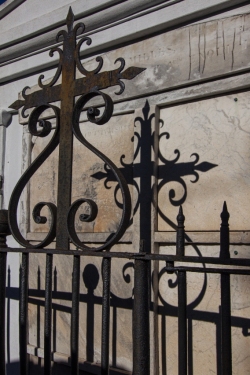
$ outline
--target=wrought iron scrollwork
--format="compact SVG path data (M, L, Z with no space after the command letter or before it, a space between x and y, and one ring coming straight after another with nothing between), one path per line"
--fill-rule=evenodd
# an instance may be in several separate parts
M58 52L59 54L59 63L55 75L51 81L47 84L43 84L42 81L44 79L44 75L43 74L39 76L38 80L38 84L40 88L52 87L58 80L61 74L62 68L62 63L63 53L61 49L56 47L54 48L52 48L49 53L50 57L52 57L54 56L54 52Z
M109 121L113 112L113 103L111 99L108 95L98 91L93 91L87 94L86 94L79 98L74 108L72 124L73 126L73 132L78 140L91 151L104 161L108 167L113 173L122 193L123 203L123 208L122 217L117 232L110 235L104 244L96 248L91 248L96 251L100 251L109 248L121 238L127 228L129 221L131 209L131 200L128 186L121 172L110 159L88 142L81 132L79 124L79 120L82 109L91 99L97 96L101 96L103 98L105 106L103 113L100 117L96 117L96 112L94 108L89 108L87 112L88 120L93 123L98 125L102 125ZM78 247L82 249L88 249L90 248L78 239L74 225L75 217L77 210L82 203L87 203L90 207L91 213L84 221L90 221L94 220L97 214L97 206L91 199L79 199L71 205L68 216L68 229L69 235L73 243Z
M50 107L55 113L57 125L52 139L44 150L30 166L18 182L11 197L9 207L9 220L12 233L16 240L23 246L37 248L47 246L56 238L56 247L69 249L69 238L79 249L88 249L77 237L74 225L75 216L79 207L84 203L89 206L90 214L86 215L80 215L80 220L86 222L93 221L98 213L98 209L95 202L84 197L71 204L72 166L72 155L73 133L82 144L104 161L108 169L112 172L122 194L122 216L116 233L111 233L105 244L92 250L107 250L121 238L129 223L131 207L131 199L127 184L122 174L112 161L99 151L85 139L81 132L79 125L80 114L82 110L92 98L99 96L104 100L104 110L101 115L97 108L90 107L87 111L89 121L98 125L103 125L111 118L113 111L113 100L99 90L118 85L120 89L116 94L121 95L125 88L124 79L131 80L145 69L132 66L125 70L125 60L119 57L114 63L120 62L120 66L116 69L109 71L101 71L103 64L103 59L100 55L96 59L98 66L93 70L89 71L83 66L80 56L80 50L83 43L90 45L92 41L89 37L83 35L77 43L76 36L84 34L85 26L82 22L74 25L74 15L70 7L66 20L67 30L61 30L57 35L56 42L63 41L63 48L56 47L51 49L50 56L57 52L59 53L59 61L57 70L51 81L47 84L43 83L44 75L39 75L38 84L41 90L25 93L29 87L25 87L22 93L23 99L15 101L10 107L17 110L21 108L23 117L27 117L26 109L35 108L29 118L29 129L31 134L40 137L46 137L51 132L51 125L49 121L39 120L40 115ZM50 230L46 237L41 243L34 245L25 239L18 228L17 219L17 207L22 192L30 179L41 165L49 156L59 144L58 196L57 209L54 204L47 202L38 203L33 210L33 218L36 223L43 224L48 220L40 214L43 207L47 205L52 218ZM50 103L61 101L61 111ZM83 77L76 79L75 73L77 67ZM80 97L74 105L74 98L80 96ZM57 82L61 75L62 83ZM40 128L36 127L39 121Z
M60 109L52 105L41 105L33 110L30 116L28 126L30 132L33 136L42 137L46 137L51 131L52 127L50 121L39 120L39 118L44 111L50 108L54 111L56 118L56 127L52 139L39 156L35 159L27 170L22 176L15 187L12 193L9 204L9 223L12 234L19 244L25 247L41 248L49 245L54 239L56 235L56 207L53 203L45 202L38 203L33 210L33 218L36 223L44 224L47 220L46 218L40 216L41 209L45 206L48 207L52 218L49 232L43 241L36 245L32 244L24 238L19 229L17 219L17 210L20 197L26 185L34 174L55 149L59 143L60 117ZM39 123L40 128L36 127Z

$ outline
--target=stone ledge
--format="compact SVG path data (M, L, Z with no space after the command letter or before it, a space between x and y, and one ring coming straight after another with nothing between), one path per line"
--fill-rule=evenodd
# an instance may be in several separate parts
M88 31L85 35L97 34L95 40L99 41L92 45L84 54L92 54L100 52L104 48L113 48L119 44L126 42L135 40L139 38L152 35L154 33L178 26L186 22L195 22L196 18L210 16L215 12L226 10L234 6L244 4L246 0L208 0L203 2L195 0L170 0L165 2L164 6L156 6L163 1L154 1L155 7L152 7L152 3L141 9L150 8L148 12L141 12L137 10L138 3L142 4L146 2L142 0L137 1L129 0L124 4L120 4L111 8L110 12L100 12L89 15L84 13L76 12L76 17L78 21L83 21ZM0 62L3 63L15 58L22 57L32 52L38 53L45 48L50 49L55 43L55 36L62 27L56 28L52 31L40 31L40 36L34 36L32 32L29 38L26 34L28 29L26 25L21 25L19 29L9 31L1 35L2 47L6 47L0 53ZM16 34L20 37L13 43ZM54 28L57 25L51 20ZM36 29L35 24L31 29ZM52 61L49 66L54 66ZM136 22L133 21L136 16ZM134 16L130 16L137 12ZM107 41L105 39L107 33ZM99 36L98 34L105 34Z

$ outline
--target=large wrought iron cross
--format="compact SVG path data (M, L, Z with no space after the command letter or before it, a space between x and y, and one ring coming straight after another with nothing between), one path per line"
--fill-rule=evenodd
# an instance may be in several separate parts
M83 23L79 23L74 26L74 15L70 6L66 21L68 31L63 30L58 33L57 40L63 38L63 50L56 47L49 52L52 57L55 51L59 53L59 63L56 74L49 84L43 84L44 75L40 76L38 82L41 89L26 95L26 86L22 93L24 99L15 101L9 108L22 109L22 116L27 117L25 110L35 107L29 118L29 128L31 133L41 136L47 136L51 129L49 121L39 122L43 127L42 131L37 130L37 123L41 114L48 108L52 108L55 113L58 124L58 133L50 143L40 160L24 174L13 192L9 208L9 219L12 232L18 242L25 246L31 246L22 236L18 228L16 217L18 201L23 190L28 181L42 163L59 144L58 196L57 201L57 209L53 204L44 202L37 205L32 213L36 222L46 222L45 218L40 216L40 212L43 206L47 205L53 217L52 233L38 246L44 246L51 242L51 238L56 235L56 247L67 249L69 245L67 229L67 218L71 201L73 136L72 129L78 139L105 161L105 157L90 145L81 135L78 122L81 111L86 102L97 95L101 95L105 103L105 114L100 117L94 108L88 110L88 116L91 121L99 124L103 124L108 121L112 114L113 108L113 103L109 96L98 91L109 87L119 85L121 89L115 94L120 95L124 90L125 86L121 79L132 79L145 69L132 66L123 71L125 64L124 59L118 58L115 63L120 62L120 67L111 71L100 72L104 63L102 57L97 57L98 66L95 70L89 71L85 69L80 60L80 49L83 43L90 45L92 40L88 37L82 37L77 43L76 36L84 33L85 27ZM123 178L109 159L114 175L119 175L118 180ZM75 79L76 68L85 76L83 78ZM61 110L49 103L61 101ZM77 203L71 211L71 220L76 212ZM91 205L92 211L96 211L93 202L86 201ZM55 85L61 75L63 83ZM81 97L75 105L75 96ZM71 236L76 238L74 232ZM75 244L79 245L76 239Z

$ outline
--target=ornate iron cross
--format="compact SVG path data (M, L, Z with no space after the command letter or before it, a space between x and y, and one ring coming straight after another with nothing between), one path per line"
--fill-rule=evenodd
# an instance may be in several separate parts
M51 125L50 121L38 120L42 113L50 107L54 112L56 119L56 129L50 142L39 156L30 166L18 182L11 197L9 207L9 221L12 233L18 242L25 247L42 247L47 246L56 238L56 247L65 249L69 248L69 237L76 246L83 249L88 248L78 238L74 226L74 221L76 213L81 204L86 203L90 206L90 215L81 215L81 221L91 221L95 219L98 210L95 202L89 199L79 199L71 205L72 163L73 132L79 141L102 159L112 170L120 186L123 197L123 213L117 232L109 237L105 244L94 250L101 250L108 249L121 238L125 231L129 220L131 208L131 201L129 191L125 179L119 170L110 160L87 141L81 133L79 125L79 118L82 110L89 100L97 96L101 96L104 102L105 108L101 117L99 110L92 107L88 109L87 114L89 121L101 125L105 124L111 117L113 112L113 102L109 96L99 91L109 87L119 85L121 89L115 94L120 95L124 90L125 86L121 79L132 79L145 69L131 66L124 71L125 62L123 58L118 58L115 63L119 62L121 66L114 70L101 72L103 61L102 57L97 57L98 66L95 70L89 71L85 69L80 60L80 49L83 43L90 45L92 40L84 35L77 43L76 36L84 33L85 27L83 23L79 23L74 26L74 15L70 6L66 22L68 31L63 30L58 33L56 40L63 39L63 49L56 47L51 49L50 56L55 52L59 52L59 64L54 78L47 84L43 84L44 75L39 76L38 83L41 89L26 95L27 86L23 89L22 94L24 99L15 101L9 108L22 109L22 116L27 117L25 110L35 107L30 115L28 123L30 134L45 137L51 132ZM38 203L33 210L33 217L36 223L44 223L48 220L39 214L45 205L49 208L52 218L52 223L48 234L42 242L35 246L27 241L22 235L17 225L17 212L18 202L22 192L29 180L40 166L48 157L59 144L59 162L57 208L54 204L47 202ZM76 68L85 76L75 79ZM61 101L61 109L51 104L57 101ZM55 85L61 75L63 83ZM75 96L80 97L75 104ZM39 121L40 128L37 127Z

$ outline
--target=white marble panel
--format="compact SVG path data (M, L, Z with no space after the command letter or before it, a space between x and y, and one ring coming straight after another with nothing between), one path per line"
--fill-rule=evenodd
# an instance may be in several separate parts
M159 192L159 206L160 210L158 228L160 230L171 230L176 222L176 218L179 204L182 203L186 219L185 226L187 230L220 230L220 215L224 201L227 201L228 209L230 213L230 227L234 230L249 230L249 212L250 204L249 188L250 180L249 173L250 153L249 149L250 129L250 96L249 92L240 93L202 100L166 108L161 110L160 116L164 123L160 130L161 137L160 142L160 149L163 159L159 161L159 182L162 186ZM173 161L179 154L179 159L175 162Z

